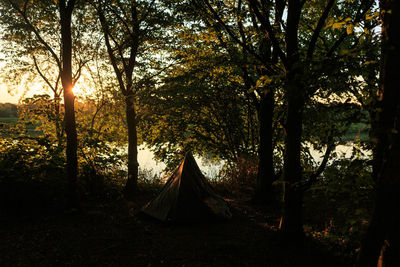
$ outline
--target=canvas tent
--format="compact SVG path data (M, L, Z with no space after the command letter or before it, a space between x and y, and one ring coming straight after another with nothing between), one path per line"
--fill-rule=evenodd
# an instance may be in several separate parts
M227 203L219 196L215 193L211 186L201 172L194 158L191 153L187 153L184 159L179 166L170 177L157 197L144 206L142 210L144 213L164 222L191 221L203 221L219 219L227 219L232 216Z

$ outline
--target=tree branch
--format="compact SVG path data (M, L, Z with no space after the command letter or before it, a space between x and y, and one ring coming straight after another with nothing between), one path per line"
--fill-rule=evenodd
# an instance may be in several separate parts
M357 11L356 16L353 22L355 24L361 21L361 20L370 9L375 1L373 0L362 0L360 6L359 6ZM331 56L335 51L341 44L346 38L348 35L345 29L343 31L339 39L335 42L331 48L327 53L327 56Z
M321 31L329 14L329 13L333 6L335 2L335 0L329 0L329 1L322 14L314 31L308 47L306 58L307 60L311 60L313 56L315 50L315 46Z
M316 181L317 179L322 173L325 169L331 153L335 148L336 147L333 140L333 136L331 135L329 138L326 151L325 152L323 159L321 163L315 172L311 174L309 179L306 183L304 189L306 190L310 188Z
M45 82L50 88L53 92L56 92L56 89L54 87L47 78L42 72L39 67L37 63L36 57L33 55L32 55L34 63L34 65L39 75Z
M60 60L54 51L49 45L42 37L40 34L30 21L26 15L25 11L23 11L11 0L6 0L22 17L29 28L31 28L31 30L39 41L51 54L56 62L59 69L62 69L61 62Z
M227 24L223 22L223 21L221 18L210 4L208 0L203 0L203 1L206 5L208 9L213 15L214 17L217 21L225 30L232 39L241 46L249 53L262 63L264 63L262 57L249 48L247 44L242 42L233 32Z
M281 60L283 65L284 65L286 69L287 66L287 60L286 55L285 55L280 47L279 42L276 37L275 32L269 20L269 15L261 14L261 13L258 7L259 3L255 0L247 0L250 6L257 18L261 24L262 28L265 30L268 35L268 37L271 41L274 49Z
M117 65L117 61L110 43L109 36L109 31L104 14L100 7L95 6L96 9L99 16L99 18L103 31L106 45L109 57L115 73L121 90L125 96L127 92L123 81L122 73L118 67Z

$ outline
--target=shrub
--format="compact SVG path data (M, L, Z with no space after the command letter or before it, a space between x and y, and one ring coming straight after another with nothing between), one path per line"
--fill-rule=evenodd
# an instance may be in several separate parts
M322 178L318 183L311 187L309 194L306 194L305 202L307 222L311 225L313 234L320 239L325 239L341 245L349 251L346 252L353 253L359 247L362 234L366 227L373 207L373 200L374 184L371 173L372 169L367 159L342 159L336 161L327 167Z

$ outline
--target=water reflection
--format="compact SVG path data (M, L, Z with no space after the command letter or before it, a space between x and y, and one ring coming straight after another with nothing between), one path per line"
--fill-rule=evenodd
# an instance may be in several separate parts
M145 146L141 145L138 150L138 156L139 168L143 170L151 170L154 174L162 176L163 175L163 171L165 168L167 166L163 163L154 159L154 155L152 151ZM199 167L204 175L209 178L215 178L220 171L223 165L222 161L220 162L211 162L207 160L195 156L196 161Z

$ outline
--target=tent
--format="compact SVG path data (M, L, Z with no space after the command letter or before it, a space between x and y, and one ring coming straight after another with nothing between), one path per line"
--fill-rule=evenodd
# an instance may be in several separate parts
M192 154L189 151L179 166L170 177L157 197L144 206L142 210L144 213L164 222L208 221L218 219L227 219L231 218L231 213L228 204L219 196L215 193L211 186L201 172Z

